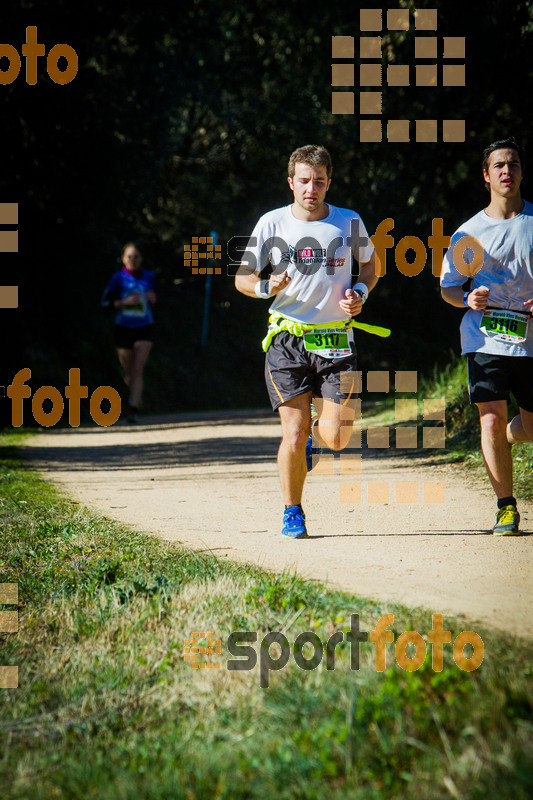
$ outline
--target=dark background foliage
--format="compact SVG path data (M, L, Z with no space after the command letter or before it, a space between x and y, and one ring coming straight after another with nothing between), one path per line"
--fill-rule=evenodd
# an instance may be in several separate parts
M38 39L49 49L57 43L69 43L79 54L79 73L69 85L59 86L47 76L45 58L39 58L37 85L26 85L23 67L17 80L0 88L2 167L0 174L0 202L19 202L20 253L1 255L3 283L20 285L19 309L1 309L2 355L0 385L8 385L17 369L31 367L33 388L45 384L64 387L70 367L78 367L91 392L99 384L121 385L111 333L112 317L99 307L101 292L118 263L121 244L134 238L142 243L146 266L158 272L157 341L147 369L146 411L169 411L193 408L265 405L260 343L266 324L268 305L237 295L223 259L223 276L213 277L207 349L200 346L206 280L183 266L183 245L215 229L224 248L233 235L248 235L260 214L291 201L285 177L289 152L305 143L322 143L331 151L334 169L329 201L359 211L371 234L382 219L393 217L395 243L404 235L415 235L427 243L433 217L442 217L447 235L488 201L480 173L481 149L492 140L512 133L527 147L532 118L531 3L524 0L477 0L459 5L448 0L388 3L389 7L438 8L438 36L466 36L466 87L384 89L384 118L466 118L466 143L359 143L358 115L331 115L331 35L359 35L359 4L289 3L278 0L259 5L226 0L179 3L163 0L104 3L61 0L8 1L3 7L0 39L21 51L27 25L38 25ZM365 319L393 328L390 340L359 336L362 368L429 370L458 350L458 312L442 303L429 260L421 275L411 279L399 273L389 251L388 270L365 309ZM384 63L414 63L413 22L408 33L384 31ZM362 7L387 7L369 0Z

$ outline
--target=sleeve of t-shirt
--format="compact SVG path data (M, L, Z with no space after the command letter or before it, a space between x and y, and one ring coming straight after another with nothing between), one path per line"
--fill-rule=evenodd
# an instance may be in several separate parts
M251 271L260 272L271 263L271 252L275 264L281 256L281 248L276 248L276 241L273 237L274 231L274 227L264 215L259 220L255 226L242 257L241 263ZM285 244L280 238L280 244Z
M148 290L156 291L156 284L157 282L155 273L151 272L150 272L148 276Z
M358 216L354 218L354 222L358 227L357 232L355 235L355 241L352 247L354 256L359 263L360 264L366 264L371 258L375 249L371 241L366 228L361 218Z
M440 278L440 285L444 287L459 286L463 284L468 280L468 276L460 272L455 265L453 256L455 246L459 240L468 235L465 231L460 230L452 235L449 247L444 256ZM474 258L474 253L468 246L464 251L462 257L465 264L471 264Z
M120 290L120 273L115 273L111 278L102 296L101 302L101 306L105 308L113 304L114 300L118 299Z

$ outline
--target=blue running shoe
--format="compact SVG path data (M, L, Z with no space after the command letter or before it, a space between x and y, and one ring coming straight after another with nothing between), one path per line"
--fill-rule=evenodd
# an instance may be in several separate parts
M306 444L306 456L307 470L311 471L313 467L313 462L312 455L320 455L322 452L322 448L313 446L313 438L311 433Z
M283 522L282 535L289 538L295 539L308 538L305 522L305 515L301 506L299 504L285 509L283 517Z

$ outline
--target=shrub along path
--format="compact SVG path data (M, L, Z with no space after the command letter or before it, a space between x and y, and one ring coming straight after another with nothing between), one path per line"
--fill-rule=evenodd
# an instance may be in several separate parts
M362 467L358 457L360 450L347 450L343 458L323 457L306 483L304 502L310 539L290 542L280 536L282 507L275 460L279 439L279 421L269 411L235 411L146 418L136 427L53 429L30 438L23 446L24 457L76 500L110 517L152 534L239 561L253 562L275 570L296 569L301 576L319 579L353 593L465 617L473 630L476 620L512 634L533 636L533 619L524 612L533 602L533 584L530 577L533 548L533 504L520 503L522 537L493 537L491 531L495 516L495 500L487 481L457 465L435 465L425 450L363 449Z

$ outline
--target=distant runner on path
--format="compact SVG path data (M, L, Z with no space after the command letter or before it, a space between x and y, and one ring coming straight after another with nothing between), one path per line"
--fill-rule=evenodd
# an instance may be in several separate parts
M522 178L521 151L514 137L494 142L484 150L482 168L485 185L491 195L490 204L461 226L452 237L450 247L445 255L441 277L441 293L445 301L457 307L469 307L461 323L462 350L468 361L470 402L478 405L481 427L481 446L486 468L497 498L497 516L493 531L494 535L518 535L520 517L513 491L511 444L533 441L533 323L531 318L533 306L533 205L521 198L520 186ZM464 236L474 237L482 248L479 269L472 267L472 282L467 292L463 287L468 277L457 269L460 259L453 251L457 242ZM508 423L507 403L511 391L521 412ZM472 247L470 265L476 256ZM467 249L464 254L464 261L469 262Z
M265 378L273 410L279 411L282 428L282 440L278 455L278 467L285 506L282 534L292 539L307 538L307 532L302 497L307 470L306 444L310 450L311 404L314 395L317 399L318 420L314 430L319 445L335 450L342 450L350 440L356 408L356 356L352 318L360 313L370 291L376 283L376 254L360 216L354 211L326 204L325 199L331 180L332 165L328 151L321 146L309 145L295 150L289 158L288 181L294 197L294 203L266 213L255 226L236 278L236 289L250 297L272 299L269 330L262 348L266 350ZM352 255L360 264L358 280L352 288ZM260 279L260 272L271 264L274 270L267 280Z
M129 392L127 410L127 423L132 424L137 423L137 414L142 401L144 368L153 345L153 316L151 307L156 301L156 279L154 273L142 267L142 255L137 244L129 243L122 248L121 258L123 266L121 270L113 274L104 292L102 306L113 306L117 311L115 319L114 334L118 357L124 373L124 380Z

